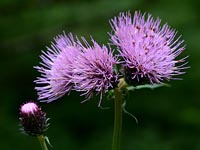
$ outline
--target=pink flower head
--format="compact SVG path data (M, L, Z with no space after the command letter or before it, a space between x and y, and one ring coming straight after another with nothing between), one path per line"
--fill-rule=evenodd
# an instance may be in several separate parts
M47 47L47 52L42 51L41 60L42 58L41 66L34 67L41 73L41 77L38 77L35 81L35 82L38 86L34 88L38 91L39 99L39 100L44 101L50 102L57 99L61 97L67 93L69 93L73 86L72 77L73 73L72 72L72 64L74 61L79 52L79 48L77 46L72 34L69 34L67 37L64 33L64 35L60 35L55 38L55 43L52 42L51 47Z
M36 103L32 102L28 102L30 103L27 103L21 106L20 111L23 113L30 114L34 114L34 111L35 113L38 109L38 105L37 107Z
M118 76L115 72L114 69L114 65L118 63L115 57L114 58L111 50L109 50L104 44L102 47L92 39L92 42L93 46L90 46L87 41L83 38L85 45L82 45L79 40L79 44L83 52L79 55L74 63L74 68L73 72L74 74L74 78L75 90L80 91L85 93L82 95L86 95L86 100L90 99L94 94L94 93L99 94L100 94L100 98L99 107L102 99L102 95L107 92L110 88L112 88L116 85Z
M180 36L176 38L177 32L165 23L162 27L160 24L161 22L160 18L154 19L149 13L147 17L139 12L136 11L133 18L129 12L125 13L121 13L118 17L116 17L110 21L110 23L114 32L110 34L112 43L117 46L120 55L123 59L122 63L124 67L125 71L126 79L139 82L144 79L148 79L152 83L161 83L164 79L168 80L173 79L172 76L179 75L185 73L181 70L188 68L183 66L188 62L183 63L187 57L177 60L175 59L181 52L185 50L185 46L182 46L183 40L180 40ZM184 64L176 65L180 63Z

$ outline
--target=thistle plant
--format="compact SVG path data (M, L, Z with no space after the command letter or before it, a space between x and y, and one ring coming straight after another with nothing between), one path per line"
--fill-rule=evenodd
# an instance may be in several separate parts
M46 113L44 113L38 105L34 102L28 102L24 104L20 107L20 114L19 112L20 117L19 117L21 129L20 129L22 132L23 133L30 136L37 137L41 145L42 149L43 150L48 150L46 143L47 142L49 143L48 137L44 136L44 134L47 130L49 126L48 120L50 119L46 117Z
M121 58L121 64L123 72L124 77L119 81L121 82L118 87L115 91L115 112L115 120L116 120L114 128L113 144L112 149L115 150L120 150L120 139L122 119L121 113L122 97L121 91L125 88L130 90L137 89L137 85L141 88L151 87L150 88L162 86L165 80L178 79L173 77L174 76L186 73L182 70L187 69L185 60L187 57L180 59L176 60L176 57L180 54L185 50L185 45L182 46L184 40L180 40L181 35L175 39L177 32L166 24L160 26L161 21L159 18L155 19L149 13L146 20L145 18L145 14L140 14L142 13L136 11L133 18L130 13L131 12L122 13L118 16L111 19L110 23L113 30L110 34L110 39L112 44L116 46L119 53L119 57ZM141 85L145 83L153 86ZM132 87L128 87L128 84L134 86Z
M47 49L47 51L42 51L41 60L40 65L35 67L41 75L35 80L36 86L35 88L38 93L38 100L42 102L51 102L67 94L74 90L85 96L82 102L84 102L90 99L95 95L99 97L98 107L101 107L101 102L105 97L106 94L113 94L114 100L114 126L113 133L112 150L120 150L121 142L122 116L123 112L127 113L128 112L124 109L125 101L124 93L131 90L146 88L155 88L165 86L165 82L173 79L178 80L177 75L185 74L184 70L188 68L186 65L186 57L178 59L178 57L185 49L184 40L181 40L181 36L178 36L177 31L173 29L167 24L161 25L161 20L158 18L154 19L150 13L146 15L136 11L133 17L132 17L130 12L121 13L117 16L110 20L110 23L112 30L109 34L110 36L110 43L106 45L100 45L92 38L89 42L83 37L79 38L71 33L67 35L64 32L62 35L58 35Z

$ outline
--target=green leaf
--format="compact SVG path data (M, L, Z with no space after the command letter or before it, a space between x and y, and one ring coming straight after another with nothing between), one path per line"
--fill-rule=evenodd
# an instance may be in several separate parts
M146 89L144 88L148 89L152 89L152 90L156 88L163 87L170 87L170 85L168 84L162 83L164 84L154 84L150 85L152 84L147 84L135 86L128 86L127 89L128 91L132 91L142 89Z
M107 98L107 100L113 100L115 97L113 88L112 90L108 91Z
M126 101L125 99L122 105L123 112L127 114L134 119L135 119L135 120L138 125L138 119L135 117L137 116L135 116L129 112L127 111L125 107L126 107Z
M45 140L50 147L52 148L53 147L50 142L48 137L46 136L45 135Z

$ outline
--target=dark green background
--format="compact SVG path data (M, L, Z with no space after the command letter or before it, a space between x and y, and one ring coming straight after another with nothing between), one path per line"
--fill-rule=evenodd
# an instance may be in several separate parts
M72 0L68 1L42 0L0 0L0 84L0 149L3 150L39 150L40 146L36 138L29 137L24 135L19 132L18 119L19 106L24 102L30 100L37 100L37 95L34 87L33 80L40 74L32 67L39 64L39 57L41 50L45 50L45 45L49 46L52 40L57 34L61 34L64 30L66 33L71 32L80 36L85 36L88 40L90 34L100 43L107 43L109 37L107 33L111 31L108 20L120 12L129 10L133 13L135 10L139 10L150 13L155 17L159 16L162 19L163 23L168 22L172 27L177 29L183 36L187 45L187 49L181 56L191 55L188 60L191 68L187 70L187 73L181 76L182 81L171 81L172 88L162 88L154 90L142 90L133 92L127 102L127 109L138 118L140 124L136 124L134 119L124 114L122 145L122 150L200 150L200 144L200 69L200 10L198 1L190 0L169 0L165 1L153 0L98 0L94 1L90 0ZM41 105L43 109L51 119L51 126L47 133L55 150L111 150L113 119L113 112L112 101L103 100L103 106L112 108L106 110L102 110L97 107L98 99L93 99L83 104L79 102L85 98L80 97L78 93L71 93L71 94L49 104L43 103Z

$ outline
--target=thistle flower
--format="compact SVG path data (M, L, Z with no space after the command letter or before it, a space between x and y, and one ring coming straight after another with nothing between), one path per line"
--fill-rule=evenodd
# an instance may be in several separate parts
M76 56L78 55L79 51L78 47L77 47L72 34L69 34L67 37L64 33L64 35L60 35L55 38L55 43L52 42L51 47L47 47L47 52L42 51L42 55L40 56L42 61L40 66L34 67L41 73L41 77L38 77L35 81L36 85L38 86L34 88L38 91L39 98L38 99L42 101L45 101L50 102L57 99L61 97L67 93L69 93L73 86L72 77L72 63L73 63Z
M41 135L47 130L49 125L48 120L50 119L46 118L46 113L44 113L41 109L36 103L32 102L29 102L24 104L20 107L20 116L19 121L20 119L20 124L22 132L28 135L33 136L37 136Z
M180 36L176 38L177 32L165 23L163 26L160 25L161 21L159 18L153 19L149 13L146 20L145 18L145 14L143 15L139 12L136 11L133 18L129 12L125 13L121 13L118 17L116 17L110 21L110 23L114 32L113 34L110 34L112 43L117 46L120 55L123 59L122 63L124 67L126 79L139 82L146 79L151 83L160 83L164 80L177 79L171 77L173 76L183 74L183 69L186 69L188 67L183 67L188 63L182 63L185 62L186 57L178 60L175 59L181 52L185 50L185 46L181 46L184 40L180 40ZM180 63L180 65L176 65Z
M117 64L117 60L113 55L111 50L109 49L104 45L102 47L92 39L92 42L93 46L90 46L87 41L83 38L84 43L85 45L81 44L81 42L78 43L80 46L82 50L81 54L79 55L74 63L74 71L73 69L74 77L73 75L74 80L75 86L74 85L75 90L83 92L83 95L87 96L85 101L91 98L94 94L95 93L100 95L100 99L99 106L100 106L103 94L107 92L110 88L112 88L116 85L118 76L115 72L114 69L114 65Z

